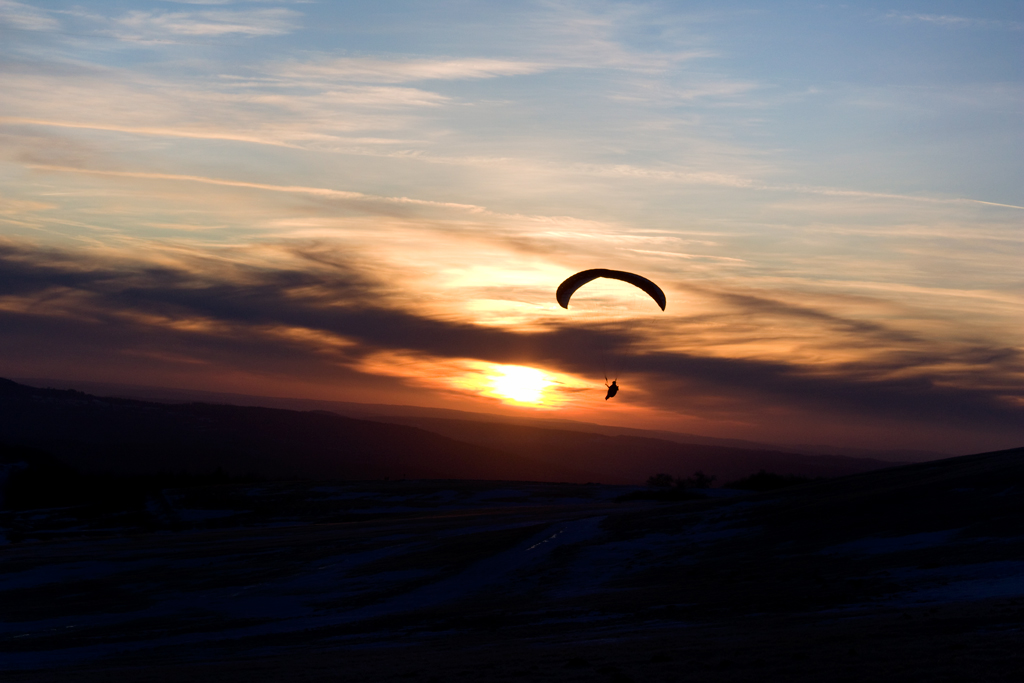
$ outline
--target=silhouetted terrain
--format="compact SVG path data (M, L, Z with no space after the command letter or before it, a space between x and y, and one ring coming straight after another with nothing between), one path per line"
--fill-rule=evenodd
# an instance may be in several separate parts
M631 487L565 484L451 481L237 483L162 490L153 510L175 533L86 532L7 545L0 556L0 665L11 683L60 680L242 683L288 681L778 681L1018 681L1024 678L1024 452L1023 448L796 484L763 494L710 488L703 497L677 502L623 501ZM60 510L17 512L15 521L30 525Z
M400 418L409 424L380 423L327 413L207 404L166 405L0 382L0 605L0 666L6 682L139 680L200 682L510 680L565 681L1020 681L1024 670L1024 448L869 471L887 463L426 416ZM748 490L695 488L708 482L697 469Z
M607 436L632 436L657 439L692 445L701 445L813 455L828 455L879 460L901 464L947 458L961 453L895 449L871 449L832 445L787 444L783 445L670 431L642 429L613 425L606 425L549 417L482 413L418 406L356 403L299 398L275 397L99 382L32 378L18 381L31 386L75 389L101 396L109 396L164 403L200 403L263 407L305 411L322 410L357 419L400 424L411 418L437 418L450 421L456 420L517 425L545 429L601 434Z
M38 389L0 379L0 443L41 449L82 472L106 471L116 474L153 474L184 471L199 475L221 470L232 476L350 479L479 479L640 484L655 471L687 476L699 468L718 477L719 482L737 479L763 469L786 475L834 476L891 466L884 461L833 456L812 456L771 451L676 443L665 440L463 420L393 417L389 423L353 419L326 412L203 404L169 404L123 399L100 398L72 390Z
M33 388L0 379L0 443L38 448L78 469L126 474L152 474L183 471L205 473L221 469L231 474L283 478L383 479L387 478L438 478L558 480L588 480L589 475L442 437L418 428L345 418L331 413L201 404L171 405L121 399L100 398L77 392Z
M524 457L542 454L547 462L568 469L587 470L601 474L597 480L612 483L642 483L654 472L667 472L678 475L689 475L698 469L716 475L719 481L730 481L765 469L786 474L819 477L837 476L893 466L893 463L874 459L808 455L766 450L683 443L647 437L612 436L559 429L553 429L465 420L391 417L392 422L415 426L446 436L483 447L498 449Z

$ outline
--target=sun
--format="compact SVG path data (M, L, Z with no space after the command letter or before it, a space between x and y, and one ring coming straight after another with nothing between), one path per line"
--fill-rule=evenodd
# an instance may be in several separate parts
M523 403L538 403L542 402L545 387L553 384L541 370L523 366L499 366L495 368L497 372L489 377L493 393L501 398Z

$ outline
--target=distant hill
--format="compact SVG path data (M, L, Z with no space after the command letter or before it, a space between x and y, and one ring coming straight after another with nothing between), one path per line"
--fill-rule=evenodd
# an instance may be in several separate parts
M718 484L765 469L780 474L826 477L862 472L892 465L880 460L834 456L813 456L777 451L682 443L660 439L486 422L425 417L390 417L388 423L344 417L327 411L305 411L197 403L176 404L98 397L72 390L40 389L0 379L0 443L42 449L80 470L135 474L185 471L201 473L222 469L232 475L256 475L275 478L389 479L476 479L640 484L657 471L686 476L699 469L718 477Z
M254 474L275 478L390 479L407 478L449 478L570 481L591 478L588 473L569 471L499 451L459 442L418 428L351 419L325 412L304 412L266 408L200 404L171 405L123 399L105 399L71 390L38 389L0 379L0 443L42 449L74 467L87 471L139 474L182 471L207 472L221 468L233 475Z
M499 449L525 458L543 458L545 462L566 469L584 469L601 473L601 481L608 483L643 483L651 474L663 472L675 475L690 475L699 470L716 477L719 484L765 470L777 473L813 477L832 477L891 467L893 463L875 459L820 455L809 455L772 450L685 443L656 438L620 435L611 436L587 432L465 420L457 420L422 417L391 417L389 421L422 428L454 439L484 447Z
M26 378L17 381L35 387L76 389L97 395L167 403L186 403L193 402L274 408L303 411L322 410L357 419L401 423L407 418L436 418L507 424L617 436L647 437L688 444L718 446L754 450L764 450L811 455L831 455L880 460L901 464L947 458L960 453L899 449L872 449L822 444L772 444L739 439L716 437L674 431L641 429L617 425L607 425L559 418L474 412L422 406L360 403L284 397L276 397L88 381L76 381L41 378Z

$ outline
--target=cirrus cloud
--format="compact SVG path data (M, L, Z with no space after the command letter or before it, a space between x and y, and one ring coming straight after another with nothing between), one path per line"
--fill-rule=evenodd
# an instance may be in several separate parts
M0 0L0 24L6 24L22 30L39 31L54 30L59 28L59 23L44 11L25 4L8 0Z
M259 36L282 35L294 31L298 26L299 13L285 8L266 8L240 11L225 10L189 12L132 11L114 20L114 31L118 38L125 40L162 42L172 36L213 37L230 35Z

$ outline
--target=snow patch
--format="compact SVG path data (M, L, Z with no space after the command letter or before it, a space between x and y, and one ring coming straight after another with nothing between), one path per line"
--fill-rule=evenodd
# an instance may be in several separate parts
M910 551L940 546L949 543L952 538L962 530L958 528L936 532L931 532L892 537L872 537L827 547L819 551L823 554L876 555Z

